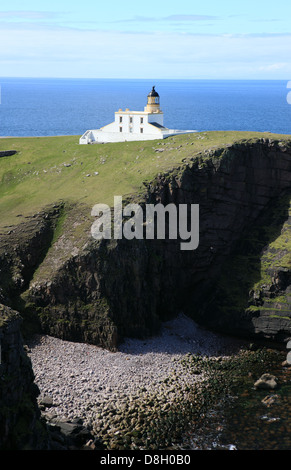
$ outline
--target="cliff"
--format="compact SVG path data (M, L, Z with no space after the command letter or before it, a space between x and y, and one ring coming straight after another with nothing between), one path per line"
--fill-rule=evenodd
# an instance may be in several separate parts
M125 335L143 337L157 332L162 319L170 318L182 310L201 324L222 332L240 336L283 342L291 335L290 232L291 142L287 139L261 138L237 141L223 147L195 152L167 171L160 173L131 199L143 205L149 203L199 204L199 247L192 251L180 251L180 240L94 240L89 232L93 221L90 216L91 208L85 205L64 203L48 207L16 226L2 237L0 248L1 272L1 302L20 311L24 319L24 328L38 327L40 331L66 339L89 342L114 350Z
M0 450L6 450L29 449L46 449L48 445L48 435L44 424L40 418L40 412L37 405L37 398L39 391L34 382L34 377L30 361L27 356L23 346L22 336L20 332L20 325L22 320L19 314L6 306L0 305L0 343L1 349L0 372Z

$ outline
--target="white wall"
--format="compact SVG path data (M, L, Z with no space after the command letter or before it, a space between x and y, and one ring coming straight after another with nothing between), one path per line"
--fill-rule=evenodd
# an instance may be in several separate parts
M132 131L132 133L140 133L140 128L144 128L145 124L147 124L148 120L148 115L146 114L140 114L135 112L135 113L124 114L122 113L116 113L115 116L115 126L116 124L115 131L120 133L119 128L122 127L122 132L126 133L130 133L130 128ZM120 118L122 118L122 122L120 122ZM140 122L142 118L143 122ZM108 128L105 130L109 130Z
M160 132L153 132L149 133L149 132L140 133L118 132L107 132L104 130L91 131L94 135L94 140L98 142L119 142L123 141L152 140L159 139L163 138L163 134Z
M151 140L161 138L163 138L161 131L148 123L149 117L150 115L146 114L133 112L134 113L115 113L115 121L96 130L91 130L89 134L84 133L84 139L88 138L98 142L115 142L124 141L147 140ZM82 138L79 143L85 143ZM155 118L152 122L159 122ZM154 117L161 117L158 114ZM144 132L140 132L142 128ZM120 122L120 117L123 120ZM122 133L119 129L122 128ZM142 117L143 122L140 121Z

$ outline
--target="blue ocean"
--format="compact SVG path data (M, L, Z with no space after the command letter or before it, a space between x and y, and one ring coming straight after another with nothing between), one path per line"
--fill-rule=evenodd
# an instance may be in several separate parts
M151 87L155 86L160 96L161 108L164 113L164 126L171 128L203 131L212 130L228 130L270 132L285 134L291 134L291 105L287 103L288 81L278 80L174 80L100 79L70 79L0 78L1 93L0 116L0 136L34 136L79 135L88 129L98 128L114 121L114 112L120 109L143 110Z

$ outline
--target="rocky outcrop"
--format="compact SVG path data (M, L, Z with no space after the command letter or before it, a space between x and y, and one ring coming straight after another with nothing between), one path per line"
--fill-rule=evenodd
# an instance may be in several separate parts
M8 150L6 151L0 151L0 158L3 157L15 155L18 152L14 150Z
M73 232L81 213L76 207L66 215L71 221L53 244L53 233L58 223L59 212L46 211L28 222L31 231L30 242L18 244L17 257L11 250L11 241L6 244L6 256L1 252L6 264L5 281L2 285L2 297L11 304L11 291L21 299L20 308L25 318L39 321L42 331L66 339L90 342L114 350L124 335L142 337L158 332L161 319L167 319L182 310L197 321L211 328L234 335L284 341L291 335L290 272L290 229L288 223L291 180L291 143L260 139L253 141L239 142L226 148L209 150L184 161L181 166L168 173L160 175L146 187L143 197L137 201L142 204L149 203L199 204L200 241L195 251L181 251L180 240L110 240L96 241L90 236L91 208L87 209L87 231ZM16 240L18 231L26 232L23 226L12 233ZM40 233L44 241L40 243Z
M45 426L41 420L39 410L37 404L38 389L34 382L34 377L30 361L24 349L22 338L20 331L20 324L22 320L19 314L11 309L0 304L0 340L1 350L0 373L0 450L41 449L46 449L48 445L48 438Z

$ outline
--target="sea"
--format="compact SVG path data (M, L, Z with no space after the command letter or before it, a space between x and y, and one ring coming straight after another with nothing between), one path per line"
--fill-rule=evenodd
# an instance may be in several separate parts
M88 129L95 129L114 121L114 112L120 109L143 110L147 100L147 95L154 85L160 96L161 109L164 113L164 125L169 128L203 131L226 130L269 132L283 134L291 134L291 104L288 104L287 96L290 91L291 82L287 80L221 80L127 79L67 79L45 78L0 78L0 136L38 136L81 135Z

